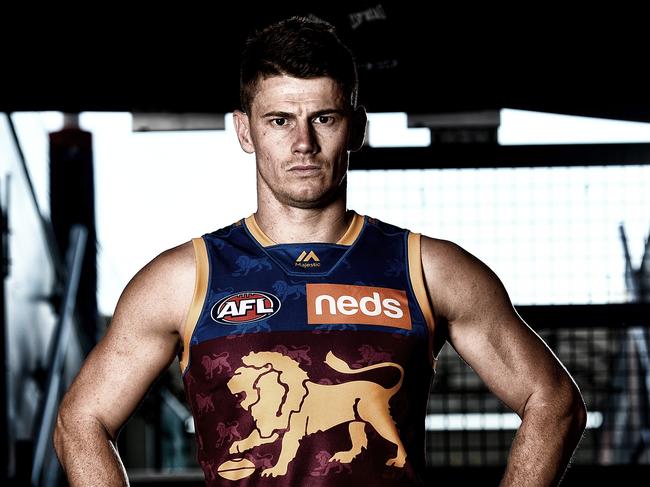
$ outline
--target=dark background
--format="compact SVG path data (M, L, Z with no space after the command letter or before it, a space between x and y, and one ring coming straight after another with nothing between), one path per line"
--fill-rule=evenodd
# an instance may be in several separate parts
M72 8L27 6L18 11L12 5L0 18L2 48L0 110L58 110L72 112L87 110L173 112L227 112L238 107L238 63L242 42L250 30L291 14L315 14L338 25L342 36L355 52L360 66L361 100L370 112L401 111L412 113L434 113L469 110L514 108L650 122L650 106L646 16L620 3L603 7L544 3L493 5L455 3L378 0L341 2L228 2L172 4L97 4ZM354 29L350 20L378 10L383 14L373 20L366 18Z

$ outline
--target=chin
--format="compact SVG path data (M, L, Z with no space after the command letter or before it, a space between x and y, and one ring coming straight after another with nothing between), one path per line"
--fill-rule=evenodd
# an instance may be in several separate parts
M340 185L331 184L331 181L325 181L321 180L315 183L314 181L299 188L295 187L285 189L293 189L293 191L281 191L275 193L276 199L282 203L295 208L308 209L324 208L345 193L347 185L345 177Z
M338 195L340 191L333 190L323 192L315 192L308 194L286 195L285 203L295 208L310 209L321 208L325 207L333 201Z
M289 198L286 202L288 205L296 208L307 209L312 209L325 207L333 199L331 198L319 197L321 198Z

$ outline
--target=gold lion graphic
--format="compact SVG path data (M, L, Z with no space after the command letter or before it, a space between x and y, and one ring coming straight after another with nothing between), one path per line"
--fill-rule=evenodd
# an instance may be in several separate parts
M340 373L357 374L385 367L395 367L400 371L399 382L389 389L371 381L357 380L339 384L321 384L311 381L306 373L294 359L277 352L252 352L241 359L245 365L237 369L227 385L233 395L246 394L239 405L250 412L255 422L255 428L249 436L243 439L233 442L229 450L231 454L241 453L263 444L275 442L283 433L280 455L275 465L262 471L261 476L285 476L289 462L295 458L301 439L308 435L327 430L340 424L348 423L352 448L333 454L329 461L338 461L345 464L350 463L368 444L364 430L365 424L369 424L385 439L396 445L397 451L395 457L388 459L386 465L402 468L405 464L406 453L389 410L389 400L401 387L405 371L400 365L392 362L383 362L352 370L348 364L329 351L325 360L326 364Z

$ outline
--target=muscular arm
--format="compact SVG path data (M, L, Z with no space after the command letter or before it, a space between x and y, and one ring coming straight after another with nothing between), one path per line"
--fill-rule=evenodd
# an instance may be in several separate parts
M170 364L178 350L182 324L191 301L194 283L194 254L191 242L162 253L137 273L125 288L119 300L111 323L105 336L87 358L81 370L63 399L59 412L54 437L55 449L67 475L71 486L83 485L106 486L128 485L126 474L115 447L115 441L119 430L135 409L152 383Z
M493 393L518 414L522 420L511 449L502 486L549 486L558 484L578 443L585 426L586 412L579 390L566 370L542 340L519 317L498 277L480 261L459 247L449 242L422 237L422 259L428 289L437 318L447 324L449 341L462 358L476 371Z

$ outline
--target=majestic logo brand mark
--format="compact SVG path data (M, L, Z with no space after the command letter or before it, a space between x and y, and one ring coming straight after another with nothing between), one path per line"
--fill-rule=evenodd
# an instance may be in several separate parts
M281 306L281 302L275 295L260 291L250 291L231 294L223 298L213 305L211 311L211 316L213 320L219 323L231 325L235 325L257 321L268 318L278 312Z
M295 261L295 266L306 268L320 267L320 260L313 250L310 250L308 254L304 249Z
M412 329L411 320L406 293L402 290L378 287L351 285L329 284L306 284L306 288L309 324L366 324Z

